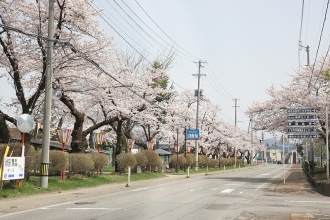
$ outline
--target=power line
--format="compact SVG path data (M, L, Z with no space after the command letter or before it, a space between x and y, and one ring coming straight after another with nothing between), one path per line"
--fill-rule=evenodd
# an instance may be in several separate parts
M314 63L312 69L312 71L308 85L309 87L312 79L312 78L316 62L316 61L318 54L319 49L322 37L323 32L326 19L327 15L328 8L330 0L328 0L327 3L326 9L325 13L322 27L321 31L318 45L315 58Z
M137 0L134 1L138 4L138 5L149 18L162 32L163 33L176 45L181 49L187 53L188 54L195 59L199 59L199 58L191 54L185 50L179 45L170 37L164 32L161 28L150 16L137 1Z
M131 8L122 0L122 1L125 5L139 20L151 31L158 37L166 44L170 46L171 47L173 47L160 36L145 23ZM145 30L138 24L137 23L134 19L130 17L123 8L114 0L114 1L124 12L138 27L140 27L141 30L147 34ZM189 57L183 53L179 50L177 50L178 52L182 54L183 56L178 55L180 57L187 60L192 60L192 58L191 58L182 57L185 56ZM157 41L156 41L158 44L162 46L166 49L166 47L165 47ZM151 37L149 34L148 35Z
M134 50L145 60L151 65L153 64L144 56L131 44L113 27L102 15L99 16L116 32L130 47ZM98 12L89 2L85 0L85 1L89 6L95 10L95 12ZM130 38L135 42L131 37ZM103 11L102 14L104 14Z

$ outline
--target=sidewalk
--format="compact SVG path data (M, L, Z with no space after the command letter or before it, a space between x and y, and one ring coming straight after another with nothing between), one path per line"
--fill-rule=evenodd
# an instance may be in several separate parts
M301 164L294 164L290 169L286 170L285 171L285 177L286 175L285 181L285 185L284 182L283 177L278 182L274 189L275 192L286 193L302 194L311 193L315 193L314 189L313 188L308 181L308 178L301 167Z
M290 169L286 170L286 176L285 183L284 185L283 175L281 179L282 180L277 180L277 184L273 189L273 191L281 193L290 194L302 195L307 194L312 194L317 193L312 186L308 181L308 178L301 167L301 164L294 164ZM325 220L330 219L330 216L326 215L316 214L309 214L311 213L302 214L292 213L290 219L293 220L307 220L320 219Z

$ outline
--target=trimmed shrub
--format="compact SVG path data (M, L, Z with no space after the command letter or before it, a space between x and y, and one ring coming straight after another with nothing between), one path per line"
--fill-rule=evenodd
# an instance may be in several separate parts
M157 167L159 167L159 168L163 166L163 163L161 159L158 154L153 151L148 150L147 150L140 151L146 155L148 161L146 165L148 169L149 167L151 172L153 170Z
M49 174L56 174L61 171L64 170L66 170L68 166L68 157L65 152L56 150L53 150L49 151L49 158L50 162L49 167Z
M186 165L192 167L195 165L195 155L193 154L187 154L186 157Z
M209 167L218 167L219 165L219 160L217 159L210 159Z
M116 157L116 161L117 161L120 172L120 173L124 173L126 168L129 166L132 168L130 169L134 169L134 168L137 164L136 158L131 154L130 154L124 153L126 154L120 154Z
M94 167L94 165L93 161L89 155L79 153L81 154L70 154L69 158L70 164L70 174L72 175L79 174L86 175L90 175Z
M108 156L102 153L94 152L93 152L90 154L89 155L92 160L94 164L94 168L96 171L99 167L100 169L108 165L109 161Z
M178 157L178 165L179 169L182 169L187 163L187 161L185 157L183 156L185 155L179 154ZM175 155L174 154L171 158L169 163L170 167L176 168L176 166L177 156Z
M205 155L198 155L198 166L201 167L206 167L206 164Z
M148 160L145 153L141 152L137 152L139 153L133 154L133 155L135 158L137 162L137 166L144 167L147 165Z

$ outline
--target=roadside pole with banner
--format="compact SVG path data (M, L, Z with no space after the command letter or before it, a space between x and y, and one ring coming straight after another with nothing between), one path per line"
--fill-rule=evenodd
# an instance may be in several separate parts
M147 149L150 150L154 150L154 147L153 149L154 145L153 141L147 141Z

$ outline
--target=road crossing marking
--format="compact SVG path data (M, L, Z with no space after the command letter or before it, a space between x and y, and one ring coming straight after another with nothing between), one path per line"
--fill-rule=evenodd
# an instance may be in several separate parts
M234 191L236 189L226 189L222 191L220 192L222 193L230 193Z

